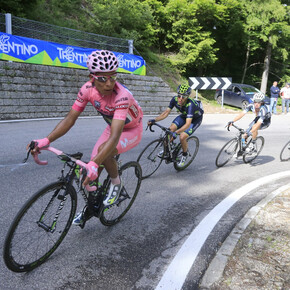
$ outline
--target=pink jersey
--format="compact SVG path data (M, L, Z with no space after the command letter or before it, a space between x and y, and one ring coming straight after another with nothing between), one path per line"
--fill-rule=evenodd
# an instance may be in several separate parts
M106 122L110 125L113 119L124 120L125 124L124 128L133 128L137 126L142 121L143 113L141 108L138 103L134 98L131 92L127 88L120 84L121 83L116 82L113 92L111 96L102 96L92 83L89 81L81 87L76 100L72 107L75 110L81 112L84 110L89 101L95 108L103 117Z

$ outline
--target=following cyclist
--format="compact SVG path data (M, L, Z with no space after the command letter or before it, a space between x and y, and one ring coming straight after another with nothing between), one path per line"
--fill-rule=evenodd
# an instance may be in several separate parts
M169 129L176 134L172 135L175 139L177 134L178 136L179 134L181 146L183 151L182 157L177 166L183 166L187 158L188 153L187 152L188 147L187 140L188 136L192 135L202 122L204 112L200 101L192 99L190 96L191 92L190 86L186 84L181 84L183 85L179 85L177 91L178 95L172 98L170 102L168 107L158 116L154 119L148 120L148 125L150 125L167 118L174 106L181 114L174 119ZM158 154L163 156L163 151Z
M243 146L245 146L247 137L252 136L252 142L253 146L247 148L247 151L251 151L254 150L254 146L258 135L258 130L261 130L266 128L270 126L271 120L271 114L264 102L265 97L264 94L260 93L255 93L252 99L253 100L253 104L249 104L240 114L235 117L232 121L228 122L228 127L229 127L235 122L241 119L246 113L250 111L250 110L254 112L256 116L254 120L250 123L248 128L245 133L242 137Z
M52 142L64 135L71 129L80 115L84 110L89 101L102 116L108 125L105 129L93 148L90 161L86 166L87 176L83 184L86 185L97 179L101 171L100 165L103 165L107 171L111 179L111 183L109 191L104 201L105 206L113 204L118 198L123 185L118 172L117 162L114 158L115 155L126 152L140 143L142 136L143 128L142 123L143 113L141 108L129 90L116 81L119 62L117 58L113 52L106 50L96 50L89 55L87 61L87 66L90 73L89 80L82 86L70 111L67 115L46 138L36 140L37 146L32 152L32 154L38 154L40 148L47 146ZM73 224L83 226L84 225L84 210L75 217Z

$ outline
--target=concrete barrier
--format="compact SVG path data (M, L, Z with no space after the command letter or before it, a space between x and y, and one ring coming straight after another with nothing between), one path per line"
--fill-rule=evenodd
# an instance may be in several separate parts
M59 117L64 117L70 109L75 100L80 87L88 80L88 70L38 65L15 62L0 61L0 120L40 118ZM175 94L165 82L160 77L148 76L140 76L120 73L118 76L118 81L126 86L132 93L143 109L145 115L156 115L163 111L168 105L170 100ZM90 103L82 114L82 116L97 116L97 112Z

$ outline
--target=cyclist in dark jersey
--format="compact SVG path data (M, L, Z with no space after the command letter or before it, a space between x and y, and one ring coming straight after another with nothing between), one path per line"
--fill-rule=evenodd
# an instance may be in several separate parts
M240 114L235 117L232 121L228 122L228 126L230 126L235 122L241 119L247 112L252 111L254 112L256 116L252 122L250 123L248 128L242 139L244 143L248 136L252 136L252 143L255 144L257 136L258 136L258 130L261 130L266 128L270 126L271 120L271 114L264 102L264 98L265 98L264 94L260 93L255 93L252 99L254 103L253 104L249 104ZM247 148L247 150L252 150L254 147L250 148Z
M190 97L191 92L191 88L187 84L183 85L179 85L177 91L178 95L172 98L170 102L168 107L158 116L154 119L148 121L148 125L152 124L155 122L160 121L167 118L174 106L181 114L176 117L173 121L169 129L173 132L180 137L180 141L183 151L183 155L181 159L178 164L179 166L183 166L187 158L187 141L188 136L192 135L195 131L200 125L202 121L204 112L202 106L201 102ZM160 153L163 154L163 152Z

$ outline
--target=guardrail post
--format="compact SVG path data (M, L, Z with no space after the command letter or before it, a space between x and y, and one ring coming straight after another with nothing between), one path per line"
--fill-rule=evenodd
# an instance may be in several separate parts
M11 15L10 13L6 13L5 16L6 32L8 34L12 34L12 26Z
M133 40L128 40L129 48L129 54L133 54Z

